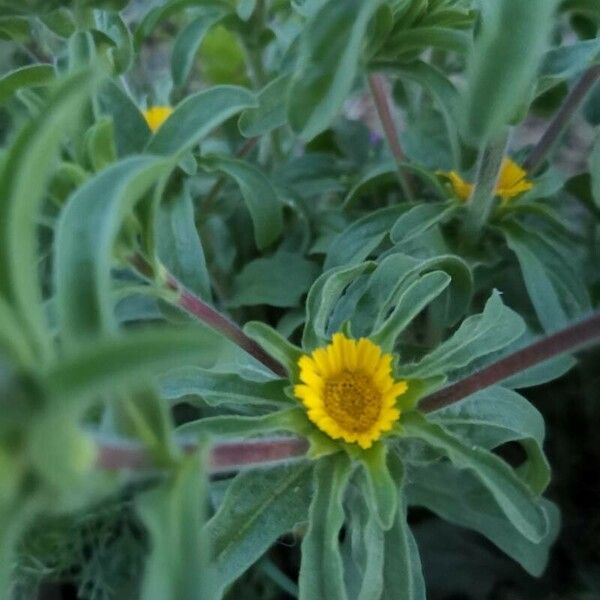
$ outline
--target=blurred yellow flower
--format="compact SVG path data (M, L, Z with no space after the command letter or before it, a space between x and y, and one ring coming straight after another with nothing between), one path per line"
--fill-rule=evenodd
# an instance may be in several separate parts
M166 106L155 106L146 110L143 114L146 121L151 131L156 131L173 112L173 108Z
M527 179L527 172L511 159L506 156L503 160L496 188L496 194L505 202L533 188L534 183ZM438 173L448 178L457 197L464 201L468 200L473 191L474 184L464 181L456 171Z
M308 418L321 430L333 439L341 439L349 443L357 443L362 449L367 449L387 431L391 429L400 416L400 411L396 406L396 398L405 393L408 387L407 381L395 381L391 374L392 355L382 353L381 348L366 338L351 340L341 333L336 333L328 346L316 349L309 355L303 355L298 361L301 383L295 386L294 393L300 399L307 410Z

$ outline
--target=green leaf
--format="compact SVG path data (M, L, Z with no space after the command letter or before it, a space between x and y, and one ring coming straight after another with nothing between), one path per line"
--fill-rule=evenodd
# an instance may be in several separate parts
M232 343L207 326L199 324L182 329L166 327L136 331L109 337L97 337L86 344L80 344L64 352L61 361L48 368L44 374L44 381L53 397L64 403L71 403L123 388L139 388L141 382L145 383L185 362L209 369L219 361L219 353L232 347Z
M381 0L366 2L359 0L347 0L343 3L327 2L309 19L302 34L298 62L299 67L294 75L288 99L288 118L293 129L300 134L303 139L311 139L326 128L337 114L350 91L357 74L363 44L366 37L369 22L381 3Z
M332 456L323 458L318 462L314 470L314 492L310 506L309 517L309 525L301 547L302 557L299 578L300 600L320 599L335 600L346 600L346 595L343 574L342 560L339 547L339 533L344 523L343 499L352 469L351 464L345 453L339 453Z
M424 506L449 522L478 531L512 558L518 562L532 575L538 577L543 573L547 564L550 549L558 534L560 522L558 509L554 504L544 499L540 499L540 506L547 516L549 523L548 534L538 543L533 543L518 532L507 519L493 496L475 476L467 471L458 472L450 465L440 463L413 469L410 473L407 490L408 500L411 505Z
M467 76L467 88L461 108L467 136L484 142L496 138L516 115L533 84L536 73L548 45L550 34L554 25L553 16L557 1L553 0L499 0L486 6L483 16L481 30L471 52Z
M391 230L390 235L392 242L396 244L406 243L421 235L436 225L443 223L456 213L459 207L454 202L451 204L444 203L426 204L421 204L414 207L402 214L394 224Z
M247 471L238 474L228 488L222 503L216 513L207 524L206 534L211 543L219 586L224 587L232 582L261 557L280 536L291 531L299 523L307 519L312 489L311 481L312 463L308 462Z
M211 290L211 284L203 248L195 223L194 209L190 192L189 186L184 184L180 192L176 197L162 202L159 208L156 221L156 242L159 259L173 276L187 288L206 301L210 302L212 297Z
M289 384L288 380L282 380L258 382L245 379L236 374L224 373L217 373L195 366L181 367L167 373L160 381L161 397L168 400L176 400L186 397L186 402L194 402L192 396L199 396L203 401L212 406L229 405L235 406L238 411L246 406L279 407L290 402L284 391Z
M540 322L547 333L566 327L571 321L589 310L589 301L585 287L577 276L576 265L565 259L555 247L556 240L545 241L536 231L525 228L517 222L503 224L502 229L509 247L517 257L528 294ZM573 293L579 297L573 301Z
M592 179L592 195L596 204L600 209L600 136L598 136L593 149L590 160L590 172Z
M281 307L295 307L299 305L302 298L307 291L319 272L319 266L297 254L281 250L269 257L257 259L246 264L239 274L234 278L232 296L227 305L234 307L259 305L263 304Z
M236 86L221 85L213 87L190 96L178 105L170 116L154 134L150 139L146 147L147 152L160 155L181 155L190 150L203 138L229 118L247 108L256 106L255 96L247 89Z
M175 39L171 60L171 71L174 84L179 87L186 82L193 65L194 60L204 37L208 30L230 13L230 7L224 2L216 1L199 6L197 16L180 31Z
M196 7L204 0L174 0L170 0L147 12L135 31L134 38L135 46L138 50L145 39L151 35L161 22L166 20L189 7Z
M383 590L384 534L378 522L374 512L369 509L363 499L357 495L352 496L348 508L348 521L346 525L345 539L342 546L342 552L344 561L346 589L350 600L380 600Z
M146 563L141 595L142 600L214 600L213 585L210 577L207 539L201 534L206 511L206 486L204 461L193 455L185 459L175 472L156 488L141 495L137 500L137 509L150 534L151 542L151 551Z
M470 269L462 259L452 255L442 255L424 259L415 258L401 252L394 252L379 261L376 269L369 279L365 292L357 304L355 311L366 322L370 324L369 331L376 330L383 325L397 307L403 294L423 275L433 272L445 272L452 278L447 292L434 302L440 303L443 320L442 327L446 325L451 326L464 314L469 307L472 295L473 279ZM429 277L423 284L426 288L435 281ZM403 315L399 311L397 319Z
M413 206L407 202L395 206L379 209L368 214L354 222L338 235L332 242L325 261L324 270L326 271L334 267L348 266L362 262L375 250L388 235L391 228L390 225Z
M118 84L111 80L104 83L97 95L99 109L102 114L112 117L114 125L115 141L119 156L121 157L136 153L142 152L150 136L150 130L140 109L126 92Z
M527 454L527 461L519 467L519 473L535 493L543 493L550 480L550 468L543 451L545 429L543 417L532 404L515 392L498 386L493 386L432 414L431 420L440 423L445 428L469 443L489 449L495 448L510 441L520 441Z
M391 475L386 462L387 448L383 443L377 442L369 449L364 451L361 456L365 471L365 483L363 490L371 512L375 515L379 527L385 531L392 527L398 506L398 495L397 490L399 482L394 481Z
M383 593L380 600L394 600L400 597L407 600L426 600L425 586L421 569L421 563L417 546L413 535L406 520L406 510L399 510L392 529L385 534L385 553Z
M398 509L396 512L392 528L385 533L384 544L385 559L383 572L384 578L382 600L395 600L399 598L410 600L426 600L425 587L421 567L419 552L407 521L407 516L405 492L402 488L399 495ZM391 464L394 479L400 486L404 478L404 468L397 457L392 457Z
M86 146L88 158L95 172L100 171L117 160L117 151L115 146L113 122L110 118L102 117L86 132L84 140Z
M291 381L297 380L298 374L298 360L303 354L302 350L282 336L280 333L268 325L264 323L256 321L252 321L245 324L243 329L246 334L255 341L269 354L278 361L285 366Z
M51 351L46 319L43 308L41 287L36 266L38 262L38 246L37 217L43 197L47 190L48 178L57 158L58 147L69 124L75 120L91 90L92 79L89 73L80 73L63 81L38 117L32 120L18 135L0 166L0 260L0 293L11 306L26 331L40 358L47 358Z
M444 27L433 26L429 27L417 27L410 29L406 29L394 36L388 41L388 45L393 47L393 53L402 59L404 55L408 55L411 59L413 53L422 51L429 48L432 48L466 54L472 46L472 37L470 33Z
M364 273L373 270L375 263L367 262L344 268L340 267L332 269L322 274L315 282L309 292L306 304L306 319L302 342L303 348L309 351L326 343L330 337L327 330L328 321L334 307L347 286L358 277Z
M32 87L45 86L52 82L55 78L55 71L53 66L49 64L39 64L35 65L30 65L18 68L4 75L0 79L0 103L3 103L14 95L20 89Z
M538 498L502 459L478 446L467 446L458 438L439 425L428 421L420 414L415 412L404 415L402 422L404 435L420 439L433 447L443 451L457 468L471 470L492 494L502 511L520 533L534 543L538 543L547 535L549 527L547 516L539 504Z
M393 351L396 339L421 311L443 292L450 285L451 277L440 270L423 275L408 287L399 298L398 303L389 318L369 337L387 351Z
M255 108L246 109L240 116L238 123L239 130L243 136L249 138L261 136L287 123L286 105L281 99L286 95L290 82L290 76L286 75L282 75L267 84L257 95L258 106Z
M154 157L135 156L122 160L91 179L74 194L61 216L56 235L56 264L55 277L57 312L62 334L65 341L84 339L102 330L114 330L116 326L111 295L111 273L114 245L124 220L146 191L172 168L172 161Z
M494 291L481 314L468 317L450 339L443 343L415 365L406 365L401 369L410 377L430 377L440 374L446 374L469 364L479 358L503 349L522 335L525 329L524 323L519 315L504 305L498 292Z
M236 12L240 18L245 21L248 21L254 12L256 6L257 0L238 0Z
M459 166L461 159L461 143L457 129L457 109L459 102L459 94L453 83L437 68L423 61L415 61L395 69L401 79L413 80L424 88L431 96L437 104L444 118L449 141L452 149L454 164Z
M239 187L254 224L255 241L259 249L265 249L280 236L283 226L282 203L275 188L268 178L258 169L246 161L218 155L202 157L201 166L209 170L217 170L234 179Z

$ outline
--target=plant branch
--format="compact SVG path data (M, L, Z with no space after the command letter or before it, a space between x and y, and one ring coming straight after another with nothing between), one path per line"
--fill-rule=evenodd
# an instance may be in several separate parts
M468 212L464 224L464 233L471 242L476 242L489 219L493 208L496 188L503 160L508 142L508 133L506 133L482 149L479 160L476 182L473 192L467 203Z
M287 372L284 366L267 353L262 347L244 333L240 327L188 290L170 273L164 272L165 287L177 293L176 305L181 308L212 328L221 333L280 377L287 378ZM152 266L139 254L131 258L130 263L145 277L152 279L154 274Z
M580 106L588 94L600 78L600 65L596 65L589 68L581 77L569 93L562 105L554 117L545 133L531 152L523 164L523 168L532 174L538 170L546 157L564 131L569 122Z
M480 371L423 398L418 408L427 414L457 402L476 392L501 382L511 376L565 353L572 352L600 339L600 312L596 312L586 319L538 341L499 360ZM243 441L221 442L214 445L210 457L210 473L216 473L230 471L245 467L304 457L308 449L308 441L298 437L279 438ZM151 454L136 442L110 441L99 439L97 463L98 468L111 470L126 469L138 470L151 469L153 465ZM180 448L185 452L194 452L196 444L190 441L179 441Z
M591 316L560 331L540 339L532 344L501 359L481 370L424 398L419 404L419 409L425 412L435 411L459 401L472 394L505 380L509 377L557 356L574 351L594 341L600 340L600 312L596 312Z
M414 193L410 176L402 167L402 163L406 162L406 156L400 143L397 131L392 114L389 100L386 81L383 75L376 74L369 74L368 79L369 85L375 106L385 135L395 160L398 166L398 174L401 187L407 198L411 201L414 197Z
M213 445L210 452L208 469L211 474L223 473L246 467L262 465L304 456L308 448L308 442L301 438L290 437L243 441L220 442ZM117 439L110 440L98 439L97 444L98 452L96 460L97 468L108 470L128 469L133 470L152 470L155 466L150 453L140 444ZM197 447L196 442L189 441L180 443L181 450L186 453L193 453Z

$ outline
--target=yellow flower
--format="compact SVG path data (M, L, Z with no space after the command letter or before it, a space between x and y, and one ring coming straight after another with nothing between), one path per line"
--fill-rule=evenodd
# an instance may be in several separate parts
M301 383L295 386L294 393L302 402L307 410L308 418L321 430L334 439L340 438L349 443L357 443L363 450L371 447L372 443L380 438L383 432L389 431L400 416L400 411L396 406L396 398L406 392L408 386L406 381L394 381L391 371L392 355L382 353L381 348L366 338L351 340L341 333L336 333L328 346L316 349L309 355L303 355L298 361Z
M534 185L532 181L528 180L526 171L511 159L506 157L503 161L500 172L496 188L496 194L505 202L526 191L530 190ZM457 197L464 201L468 200L472 193L474 185L471 183L464 181L456 171L440 172L440 174L448 178Z
M146 121L151 131L156 131L173 112L173 108L166 106L155 106L146 110L143 114Z

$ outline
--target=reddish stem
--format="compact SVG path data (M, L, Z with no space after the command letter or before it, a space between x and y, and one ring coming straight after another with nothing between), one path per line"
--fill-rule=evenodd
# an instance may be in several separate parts
M582 321L541 339L528 346L505 357L477 372L424 398L419 404L419 409L425 412L431 412L459 401L472 394L502 381L509 377L552 358L577 349L588 343L600 338L600 311Z
M402 163L406 161L406 156L400 143L395 123L392 114L389 100L386 80L382 75L376 74L369 74L368 79L371 92L380 121L392 153L398 166L400 183L408 199L412 199L413 195L413 191L410 176L406 173L402 167Z
M536 172L566 127L573 116L588 94L600 78L600 65L594 65L587 70L577 82L569 93L544 134L538 143L533 149L523 165L523 168L532 173Z
M244 333L241 328L184 287L172 274L166 273L166 286L179 294L177 305L191 314L198 319L221 333L280 377L284 378L288 376L285 367L271 356L258 344ZM131 264L137 269L139 273L150 279L154 277L152 266L140 255L136 254L130 258Z

